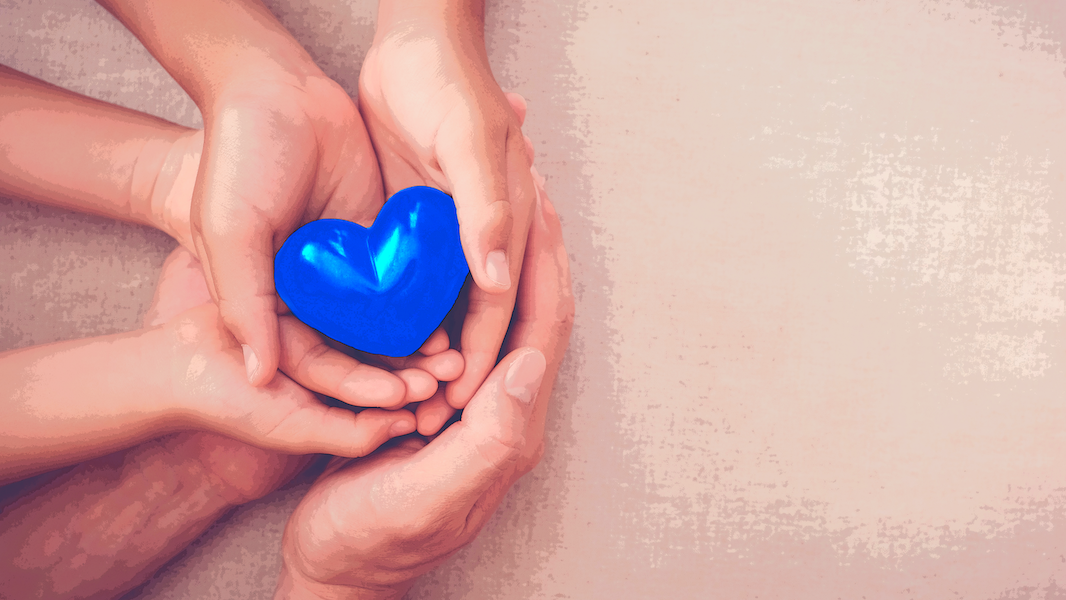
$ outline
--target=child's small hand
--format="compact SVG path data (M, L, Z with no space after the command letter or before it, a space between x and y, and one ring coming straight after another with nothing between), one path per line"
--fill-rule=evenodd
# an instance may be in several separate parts
M413 185L431 185L453 195L460 223L460 237L476 286L471 290L469 309L461 333L461 346L467 370L446 390L447 402L454 408L464 407L496 362L513 309L526 238L536 197L530 172L531 154L520 128L526 107L520 97L505 94L495 82L486 55L480 16L433 0L398 2L380 2L376 37L361 70L359 105L378 156L387 195Z
M268 385L258 388L247 383L241 346L227 330L214 304L210 302L197 260L181 248L168 259L167 271L173 273L177 267L197 270L199 294L206 303L182 313L162 326L169 344L173 344L169 378L177 412L193 426L225 434L257 446L294 453L327 453L350 457L366 455L390 438L415 431L414 416L407 410L386 410L429 399L437 390L437 381L453 380L462 370L462 359L457 351L447 349L447 337L441 330L427 344L427 355L410 356L394 373L362 363L333 348L311 330L289 315L280 318L281 370ZM325 394L355 406L370 407L358 413L324 405L313 392ZM159 312L165 312L168 289L165 280L157 293Z

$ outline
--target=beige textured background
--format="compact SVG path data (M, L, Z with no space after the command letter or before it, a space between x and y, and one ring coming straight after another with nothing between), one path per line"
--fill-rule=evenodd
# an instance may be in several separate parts
M778 0L763 1L506 0L489 2L490 55L500 84L526 95L530 106L526 129L562 219L573 266L578 318L550 415L548 451L540 468L519 482L478 541L417 584L410 598L901 598L1066 599L1066 376L1063 351L1066 199L1066 9L1060 1ZM0 201L0 349L134 328L150 298L158 268L174 243L159 232L4 199ZM199 116L191 102L130 35L97 5L82 0L24 1L0 0L0 62L69 88L195 126ZM303 488L297 486L238 510L135 595L147 599L268 597L273 589L281 527ZM354 94L360 63L373 31L372 1L271 0L270 5L330 75Z

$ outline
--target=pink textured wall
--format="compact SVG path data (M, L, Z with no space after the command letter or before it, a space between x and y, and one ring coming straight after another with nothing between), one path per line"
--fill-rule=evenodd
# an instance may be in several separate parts
M529 98L527 130L563 222L573 267L578 317L550 415L547 455L539 469L519 482L480 539L418 584L412 598L901 598L1066 598L1066 372L1064 368L1066 233L1066 7L1057 1L851 0L737 2L612 0L489 1L490 52L499 82ZM0 199L0 341L4 348L132 328L149 299L156 272L173 242L152 231ZM195 107L130 35L94 4L72 1L0 3L0 62L70 88L194 125ZM208 534L140 593L144 599L261 597L273 589L281 527L303 488L292 488L242 510ZM269 4L330 74L352 93L373 26L373 2L274 0Z

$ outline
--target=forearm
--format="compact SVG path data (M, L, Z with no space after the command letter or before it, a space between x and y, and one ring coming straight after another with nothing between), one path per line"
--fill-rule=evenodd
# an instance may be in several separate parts
M128 447L161 434L178 425L178 413L173 404L166 370L172 362L166 352L166 340L162 331L156 329L90 339L57 343L0 354L0 477L0 483L21 479L31 475Z
M147 2L143 0L97 0L135 34L162 65L190 95L207 117L216 100L228 89L266 77L273 78L281 74L292 77L295 85L304 77L321 73L308 54L266 7L256 0L158 0Z
M155 117L86 97L51 85L0 65L0 193L66 208L159 227L150 201L157 176L174 142L191 130Z
M0 596L16 598L58 598L117 597L146 579L235 504L232 490L205 468L201 455L206 434L179 434L85 463L9 506L0 518Z

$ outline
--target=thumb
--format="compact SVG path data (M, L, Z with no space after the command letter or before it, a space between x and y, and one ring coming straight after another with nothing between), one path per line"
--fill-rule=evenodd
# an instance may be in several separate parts
M218 305L220 315L227 328L242 346L248 380L253 386L260 387L271 381L277 369L280 356L279 331L276 294L273 281L272 232L266 224L254 218L247 218L243 228L235 228L220 236L208 229L196 238L196 244L208 277Z
M507 292L511 287L511 263L521 264L521 256L514 257L511 240L515 219L508 182L508 152L512 129L507 121L497 128L488 124L472 122L465 119L456 119L441 127L437 141L437 155L441 169L450 185L455 202L460 226L460 238L475 282L479 288L492 293ZM526 156L519 129L514 128L522 145L522 157Z
M545 356L536 348L521 348L508 355L494 370L464 411L462 420L446 430L417 455L414 463L410 465L411 474L403 479L411 482L408 497L421 506L411 507L418 514L432 515L444 510L461 508L467 511L476 504L484 502L482 496L491 489L503 493L509 486L515 467L523 449L546 366Z
M273 275L273 258L279 229L295 225L308 197L317 162L308 158L308 149L315 146L314 134L305 123L282 119L284 115L239 106L220 109L220 114L206 116L204 149L193 197L192 213L194 242L224 323L243 348L249 383L260 388L273 379L279 363L280 351L278 332L277 299Z

